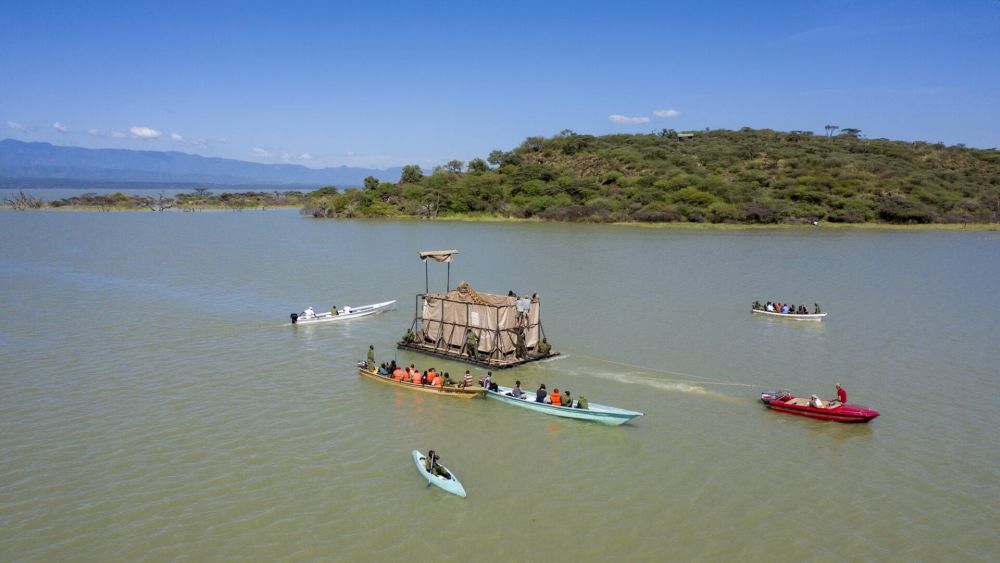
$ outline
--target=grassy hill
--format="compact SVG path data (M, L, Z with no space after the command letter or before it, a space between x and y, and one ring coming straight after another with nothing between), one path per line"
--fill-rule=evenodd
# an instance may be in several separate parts
M1000 150L860 138L855 129L836 136L744 129L739 131L717 130L679 134L669 129L652 134L595 136L564 132L552 138L532 137L511 151L493 151L486 160L454 161L426 175L416 166L404 167L399 183L366 180L365 187L343 191L323 190L311 193L308 211L319 217L398 216L496 216L563 221L620 222L807 223L817 221L852 223L1000 223Z

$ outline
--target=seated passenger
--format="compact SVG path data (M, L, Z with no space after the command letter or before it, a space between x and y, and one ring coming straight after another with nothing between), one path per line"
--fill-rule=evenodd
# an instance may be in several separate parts
M535 401L539 403L544 403L547 398L547 392L545 384L541 384L539 388L536 392L536 397Z
M549 398L548 404L549 403L555 406L561 406L561 396L558 388L554 388Z
M561 401L561 406L566 407L572 407L573 401L569 390L567 390L562 394Z
M517 380L514 387L506 394L515 398L522 398L523 394L524 394L521 388L521 381Z
M424 460L424 468L430 473L434 475L441 476L447 479L451 478L450 474L438 463L440 457L436 454L434 450L430 450Z
M774 305L770 302L768 302L766 306L766 311L771 312L775 312L775 310Z
M443 379L444 386L445 385L449 385L449 386L454 384L450 377L449 372L444 372Z
M823 408L823 403L821 399L817 395L813 394L810 399L809 406L816 408Z
M577 402L577 407L575 408L584 409L588 409L589 405L589 404L585 396L581 395L578 401Z
M460 388L465 388L469 387L472 383L473 379L469 370L466 370L462 381L459 385Z
M442 375L438 374L436 374L432 381L432 386L437 387L439 388L443 386L443 379Z
M405 371L402 369L398 367L393 371L393 378L397 381L402 381Z

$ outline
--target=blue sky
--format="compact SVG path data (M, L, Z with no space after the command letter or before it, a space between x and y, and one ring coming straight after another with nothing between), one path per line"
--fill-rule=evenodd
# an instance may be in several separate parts
M510 149L530 135L551 136L565 129L591 134L743 127L822 131L825 124L857 128L867 137L940 142L986 148L1000 146L1000 0L945 1L645 2L184 2L61 2L6 0L0 4L0 137L77 146L179 151L244 160L326 166L386 167L414 163L425 166L486 156L493 149Z

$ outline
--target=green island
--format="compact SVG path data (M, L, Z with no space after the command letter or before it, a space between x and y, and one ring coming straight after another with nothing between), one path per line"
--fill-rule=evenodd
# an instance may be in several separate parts
M682 132L666 129L653 133L595 136L565 131L551 138L530 137L511 151L493 150L485 160L451 161L426 173L417 165L404 166L399 182L383 182L368 176L361 187L324 187L311 192L287 191L212 194L203 188L173 197L92 194L45 203L23 195L4 202L13 208L62 208L178 210L299 207L303 213L319 218L407 218L470 220L515 220L608 223L719 225L798 225L819 223L851 225L990 225L1000 222L1000 150L864 138L857 129L828 126L826 136L809 132L742 129Z

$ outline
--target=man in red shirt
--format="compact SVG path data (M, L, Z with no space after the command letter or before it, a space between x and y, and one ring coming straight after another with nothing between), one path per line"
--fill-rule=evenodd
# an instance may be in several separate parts
M847 396L846 392L842 387L840 383L836 383L837 396L837 400L842 404L847 402Z

